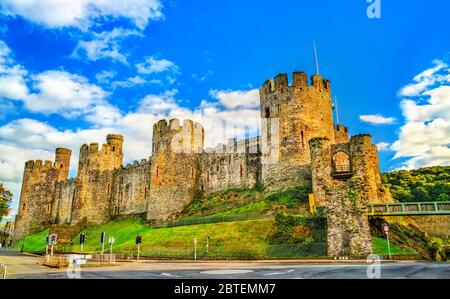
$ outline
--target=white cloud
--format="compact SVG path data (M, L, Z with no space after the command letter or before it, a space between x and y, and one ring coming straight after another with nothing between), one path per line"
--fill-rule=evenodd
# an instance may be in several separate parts
M413 78L413 83L408 84L400 90L399 95L403 97L412 97L420 95L424 91L431 86L439 82L444 82L449 79L448 75L442 75L438 72L448 67L448 65L442 61L438 60L434 60L435 67L431 68L424 71Z
M99 33L92 33L92 39L87 41L86 40L80 41L78 43L72 54L72 57L81 58L87 58L88 60L95 61L102 59L108 59L116 60L122 63L127 64L126 54L121 54L120 42L127 37L132 36L143 36L138 30L132 30L121 28L115 28L111 31L106 31Z
M103 89L91 83L84 77L63 71L47 71L36 75L32 76L33 82L33 87L36 92L31 94L25 98L25 107L29 110L35 112L40 112L46 114L58 113L65 117L70 118L78 116L89 112L95 105L104 104L105 100L108 95Z
M3 99L19 100L25 98L28 93L28 88L26 84L25 77L27 74L26 70L21 66L17 64L12 57L12 54L10 48L4 42L0 40L0 101L3 97Z
M259 89L254 89L252 90L246 91L216 90L211 90L210 93L211 96L216 99L225 107L229 109L242 108L252 108L259 107L260 102Z
M110 78L111 79L115 77L117 73L114 71L109 71L105 70L96 74L96 76L95 76L98 83L105 84L110 82Z
M2 0L0 3L0 12L5 15L14 17L19 16L26 18L30 21L50 28L75 27L85 30L95 24L101 23L106 20L123 18L128 20L133 24L140 29L144 29L150 20L157 20L163 18L162 5L159 0L75 0Z
M402 92L399 94L408 95L411 97L402 100L401 107L405 120L405 124L401 127L398 140L390 147L396 152L394 158L407 158L401 167L409 169L428 166L441 165L450 165L450 70L447 64L440 61L434 61L435 66L423 72L413 79L415 85L428 86L422 89L417 88L414 93ZM433 82L432 84L422 82ZM417 95L414 97L410 96L413 94Z
M360 117L359 117L361 121L377 125L384 124L393 124L396 120L395 118L391 117L385 117L381 115L377 114L373 115L360 115Z
M386 151L389 150L390 144L385 142L380 142L376 144L377 147L380 152L382 151Z
M154 56L150 56L152 57L146 57L144 61L144 62L136 64L136 67L139 74L143 74L147 75L152 74L165 72L169 72L178 73L179 69L177 65L171 61L170 61L166 59L159 59Z
M125 88L130 88L130 87L142 85L147 84L160 84L163 82L159 79L152 79L148 80L143 78L140 76L133 76L135 77L130 77L125 80L119 81L115 81L111 83L111 87L114 89L118 87Z
M77 117L81 115L98 115L95 117L89 117L87 121L97 119L104 124L107 118L111 118L114 108L107 101L108 93L98 86L89 82L87 78L78 75L63 71L55 70L51 70L32 75L14 61L10 50L4 42L0 40L0 107L10 108L14 107L10 101L21 102L28 111L46 114L59 114L67 118ZM108 111L108 114L98 113L101 107L103 113Z

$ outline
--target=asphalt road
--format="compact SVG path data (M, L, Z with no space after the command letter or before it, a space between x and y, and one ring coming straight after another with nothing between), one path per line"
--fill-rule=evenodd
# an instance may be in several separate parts
M203 262L199 263L189 262L165 262L143 261L141 262L128 262L120 263L116 266L110 267L82 268L80 273L81 279L108 279L112 278L151 279L322 279L326 278L331 279L351 278L356 279L367 279L367 264L356 264L352 263L342 264L312 264L277 262ZM382 279L432 279L437 278L450 279L450 263L407 262L381 263L380 274ZM0 254L0 262L6 265L8 272L7 278L14 279L38 278L45 279L64 279L68 278L66 270L53 269L40 265L41 258L34 256L25 256L6 254Z

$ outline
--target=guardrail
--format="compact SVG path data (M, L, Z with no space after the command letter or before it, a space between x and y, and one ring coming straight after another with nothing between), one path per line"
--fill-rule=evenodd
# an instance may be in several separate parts
M405 203L383 204L373 204L368 206L368 216L397 216L430 215L446 215L450 214L450 201L444 202L417 202Z
M17 253L20 251L16 248L8 248L2 247L4 248L0 248L0 253L4 252L13 253Z
M6 279L7 272L6 268L7 267L3 265L5 264L0 263L0 279Z

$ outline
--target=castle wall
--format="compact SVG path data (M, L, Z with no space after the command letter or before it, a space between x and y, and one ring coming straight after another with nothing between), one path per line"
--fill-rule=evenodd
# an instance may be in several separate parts
M113 185L111 197L113 205L113 213L116 215L133 215L145 213L147 212L148 201L150 194L151 168L151 162L148 160L143 160L139 164L138 160L131 164L116 171L113 180Z
M260 90L261 106L261 116L264 120L262 127L262 182L269 189L281 189L292 184L292 182L302 178L311 179L310 164L309 140L316 137L327 137L333 145L335 141L335 132L332 111L330 82L322 79L321 75L312 76L312 81L309 85L306 73L296 71L293 75L293 83L288 85L288 75L279 75L272 81L267 81Z
M201 190L206 193L211 193L233 188L254 188L260 183L261 175L261 167L259 147L259 137L251 139L238 141L237 143L235 139L230 139L226 146L221 144L214 149L208 149L200 157L200 180Z
M72 179L60 182L56 185L55 198L52 210L52 223L59 224L70 224L71 222L73 201L74 199L76 187L76 180Z

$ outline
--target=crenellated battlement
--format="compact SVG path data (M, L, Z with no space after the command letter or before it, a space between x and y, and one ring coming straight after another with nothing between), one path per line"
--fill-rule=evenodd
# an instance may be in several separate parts
M179 119L172 119L168 122L165 120L161 120L153 125L153 153L156 153L163 149L170 150L176 153L200 153L203 151L204 135L204 129L202 125L191 120L185 119L182 124Z
M226 145L219 143L216 147L212 148L206 148L204 152L208 154L214 153L219 154L260 154L260 136L259 136L248 139L244 139L237 141L236 137L228 139L228 141Z
M320 91L330 92L330 81L327 79L323 79L320 74L316 74L310 77L310 82L308 82L308 76L305 72L299 71L295 71L292 76L292 82L289 86L289 78L287 74L279 74L272 80L266 80L260 89L260 96L263 98L270 95L281 92L285 92L289 89L300 89L315 88Z
M151 164L151 159L143 159L139 161L135 160L132 164L128 164L122 168L128 170L145 166Z
M107 143L103 144L100 148L98 143L85 144L80 147L79 164L78 174L82 173L85 170L97 170L101 171L119 169L122 165L122 160L123 156L122 149L123 141L124 139L122 135L112 134L107 135Z

